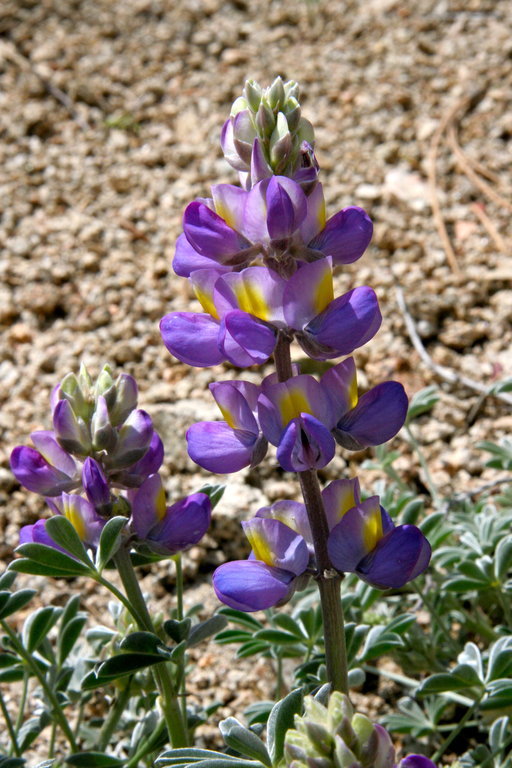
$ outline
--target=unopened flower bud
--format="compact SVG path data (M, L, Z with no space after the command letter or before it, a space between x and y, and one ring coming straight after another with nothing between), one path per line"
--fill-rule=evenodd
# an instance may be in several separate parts
M286 97L285 94L285 88L282 79L279 75L274 81L268 90L267 98L269 105L272 109L276 111L281 108L284 103Z
M104 397L108 407L111 408L114 406L116 398L116 390L109 365L105 365L97 379L95 389L95 400L100 396Z
M288 124L283 113L279 112L277 116L276 126L270 139L270 158L271 164L276 174L282 172L290 158L290 154L292 149L292 138L288 128Z
M115 393L116 391L115 403L112 408L109 408L110 420L113 426L117 426L123 423L128 417L131 412L137 408L138 391L136 383L134 378L127 374L121 374L117 379L115 385Z
M242 111L247 109L248 103L246 99L242 95L235 100L232 106L230 114L233 118Z
M287 101L293 99L295 99L298 103L299 99L300 91L299 84L295 81L291 80L284 84L284 88Z
M66 399L70 404L75 415L80 417L85 420L89 417L89 410L85 393L82 389L79 381L74 373L68 373L61 382L59 394L60 399Z
M301 116L301 109L299 103L293 99L286 105L285 114L288 126L290 132L294 132L298 127L300 122Z
M259 107L255 118L257 127L260 135L263 139L270 137L275 128L276 122L275 117L271 109L266 104L262 102Z
M290 757L304 765L304 760L299 760L303 751L307 756L306 767L315 766L320 760L323 768L329 764L330 768L395 768L395 751L387 731L379 725L374 725L367 717L354 713L348 697L335 691L331 695L327 708L311 697L305 699L305 713L303 717L295 716L295 728L287 732L285 739L285 758L289 768L291 763Z
M58 402L55 408L53 416L54 432L59 443L65 451L76 454L80 456L88 456L91 450L91 441L89 431L82 418L76 416L70 403L66 398Z
M89 456L85 461L82 471L82 484L88 499L100 514L110 503L111 499L109 485L106 477L99 463Z
M262 90L260 85L256 81L252 80L247 80L245 84L244 91L244 96L252 112L256 113L260 105L262 96Z
M106 401L103 396L98 396L96 404L96 408L91 421L91 428L92 444L95 451L114 451L117 441L117 437L116 432L110 421L108 409Z

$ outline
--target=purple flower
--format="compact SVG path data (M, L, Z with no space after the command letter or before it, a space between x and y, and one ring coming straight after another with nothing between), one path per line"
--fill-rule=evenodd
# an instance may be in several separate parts
M237 270L249 266L257 257L287 274L294 272L298 262L312 261L325 256L332 256L333 264L346 264L357 260L366 249L371 239L373 226L367 214L359 207L349 207L339 212L326 222L322 184L317 184L308 198L299 184L285 176L271 176L260 181L247 191L231 185L223 184L212 187L212 200L191 202L185 210L183 220L183 233L178 239L173 266L177 275L188 277L196 270L209 268L222 271Z
M91 502L76 494L63 493L58 497L46 500L54 514L65 516L71 522L81 540L86 546L95 548L98 544L102 529L106 521L99 515ZM39 520L33 525L24 526L20 531L20 544L31 542L41 543L65 551L53 541L46 531L46 520Z
M216 569L213 578L214 589L219 599L230 607L247 612L261 610L286 602L297 587L301 577L308 567L310 557L308 546L304 538L278 519L257 517L242 525L253 550L248 560L225 563Z
M337 509L335 495L326 499L326 512L331 525L338 516L339 520L330 531L328 542L328 552L333 566L340 572L354 572L367 583L379 589L399 588L415 578L427 568L431 554L431 549L428 541L419 528L413 525L403 525L395 527L387 512L381 507L377 495L360 502L356 496L354 506L347 510L342 507Z
M295 336L308 355L323 360L348 354L371 339L380 326L381 316L375 292L365 285L333 299L332 261L329 257L302 267L287 281L276 272L266 267L253 267L219 276L214 270L198 270L192 274L190 280L205 313L171 313L163 318L160 326L163 340L168 350L182 362L201 367L213 365L227 360L238 367L244 367L265 362L274 350L279 330Z
M353 358L348 358L332 368L323 375L321 382L331 402L333 408L338 414L333 434L338 444L350 450L359 450L365 447L379 445L391 439L403 426L407 414L408 402L403 386L399 383L392 381L381 383L358 398L356 371Z
M167 508L165 494L159 474L149 476L138 489L130 494L131 506L131 526L137 537L135 544L157 553L170 556L191 547L199 542L209 528L211 513L211 503L209 497L202 493L192 494Z
M436 765L429 759L421 755L412 754L401 760L397 767L398 768L436 768Z
M267 442L262 434L255 416L260 387L245 381L228 381L211 384L210 388L225 420L218 422L202 422L192 425L187 432L188 452L193 461L209 471L221 474L238 471L246 466L258 464L263 458L267 449Z
M55 496L65 491L69 491L77 487L80 482L78 466L75 461L59 444L53 432L43 430L32 433L31 437L36 449L30 447L18 446L12 451L10 463L14 475L21 485L34 492L47 496Z
M322 468L330 462L335 452L335 443L330 431L336 423L336 415L332 408L325 392L319 383L312 376L300 375L281 383L271 383L266 379L262 385L262 392L258 399L258 418L263 434L273 445L277 446L277 457L280 464L286 471L302 471L307 469Z

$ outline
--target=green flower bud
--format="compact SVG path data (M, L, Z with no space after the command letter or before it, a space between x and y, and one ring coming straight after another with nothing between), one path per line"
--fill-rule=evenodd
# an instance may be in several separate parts
M121 374L117 379L115 385L115 401L113 407L109 407L110 420L114 427L123 423L132 411L137 408L138 390L135 380L129 374Z
M300 94L300 89L299 85L296 81L290 80L284 84L285 96L287 101L293 99L298 102Z
M256 116L256 124L260 136L264 139L270 137L272 134L276 125L276 119L271 109L266 104L262 102L259 107Z
M256 113L260 105L262 97L262 90L260 85L256 81L252 80L247 80L244 89L243 94L245 99L253 113Z
M233 118L240 112L249 107L248 102L243 96L239 96L235 101L232 106L230 114Z
M268 90L266 96L269 106L275 111L281 110L286 98L284 85L281 77L279 75L274 81Z
M116 397L116 392L111 370L109 366L105 365L99 375L96 382L94 394L95 401L100 396L104 397L108 407L112 408L114 405Z
M330 697L327 707L312 697L306 697L304 703L304 716L295 716L295 728L288 731L285 737L285 760L288 768L294 763L303 768L363 768L395 768L395 751L387 731L379 725L374 725L366 716L355 713L348 697L335 691Z
M90 414L90 409L87 400L87 396L88 388L82 389L81 383L74 373L69 373L64 378L60 386L60 399L66 399L70 404L73 411L76 416L81 418L87 422Z
M292 138L288 128L288 124L283 113L278 112L276 126L272 134L270 141L270 160L276 174L281 173L284 169L290 158L292 147Z
M287 104L284 112L287 122L289 131L292 133L298 128L300 122L301 116L301 109L299 103L293 100Z
M91 428L92 444L95 451L113 451L117 443L117 435L113 426L111 425L106 401L104 397L100 396L97 401L96 408L92 417L91 424Z

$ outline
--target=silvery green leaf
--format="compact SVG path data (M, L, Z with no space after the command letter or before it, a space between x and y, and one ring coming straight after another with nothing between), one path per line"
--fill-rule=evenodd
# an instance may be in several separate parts
M277 765L283 757L284 751L284 742L287 731L294 726L294 716L302 712L303 702L303 693L302 689L296 689L275 704L270 713L267 726L267 735L268 749L273 765Z
M254 732L246 728L233 717L229 717L218 724L220 730L226 745L238 752L242 755L251 759L257 760L270 768L272 766L272 762L264 744Z

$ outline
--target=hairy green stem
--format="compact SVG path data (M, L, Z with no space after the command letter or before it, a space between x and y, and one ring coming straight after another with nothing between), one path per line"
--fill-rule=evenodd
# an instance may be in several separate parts
M18 733L23 723L24 719L25 710L28 690L29 682L29 675L27 669L24 672L22 692L19 704L18 715L16 720L15 727L16 734Z
M9 735L11 742L11 746L9 750L9 754L14 753L16 757L21 757L21 752L18 745L17 739L17 735L15 730L1 691L0 692L0 709L2 713Z
M452 650L457 656L460 650L458 644L451 635L449 628L437 610L432 600L419 588L415 582L413 582L412 586L415 590L424 604L428 609L431 615L437 623L442 632L449 644Z
M188 734L169 669L164 662L153 667L153 674L162 699L162 709L168 729L172 747L177 748L188 746ZM130 603L131 607L130 611L139 625L139 629L156 634L156 632L139 585L133 566L128 549L122 546L114 556L114 561Z
M460 732L461 732L475 712L480 702L478 699L471 706L439 748L432 757L432 761L435 763L444 755L448 747Z
M341 576L332 567L327 548L327 542L329 531L316 470L307 470L298 473L299 479L311 529L318 573L317 579L320 595L323 619L327 677L333 689L348 694L348 671L343 614L340 591ZM283 383L293 375L290 353L290 341L284 334L279 334L274 356L278 380Z
M98 743L98 747L99 751L103 751L108 747L111 738L129 700L130 696L130 692L131 678L129 678L125 687L120 693L111 707L108 716L105 720L99 734Z
M131 757L126 764L124 768L134 768L138 765L139 761L154 749L164 730L165 726L165 720L162 719L148 738L144 740L139 748Z
M184 590L182 555L179 553L172 557L175 564L176 574L176 598L177 602L176 609L177 620L182 621L184 617L184 604L183 600ZM181 706L183 721L187 722L186 684L186 677L185 673L186 663L186 659L185 654L180 657L179 666L179 688L178 692L181 702Z
M48 702L52 708L52 713L54 717L65 736L73 752L77 752L78 748L73 733L58 701L56 694L49 685L32 655L25 648L18 638L16 634L10 627L6 621L2 620L0 622L3 629L9 637L13 646L18 654L24 661L38 680L43 690Z

